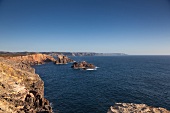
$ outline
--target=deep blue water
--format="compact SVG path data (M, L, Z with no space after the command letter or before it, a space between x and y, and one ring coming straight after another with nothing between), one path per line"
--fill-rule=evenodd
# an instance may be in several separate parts
M58 110L61 113L106 113L110 106L117 102L143 103L152 106L158 107L162 107L170 109L170 56L126 56L104 57L72 57L74 60L79 61L85 60L86 61L94 64L99 67L97 71L93 71L75 70L70 68L71 64L63 65L55 65L52 63L48 63L43 65L35 66L36 71L44 81L45 85L45 96L52 104L54 111Z

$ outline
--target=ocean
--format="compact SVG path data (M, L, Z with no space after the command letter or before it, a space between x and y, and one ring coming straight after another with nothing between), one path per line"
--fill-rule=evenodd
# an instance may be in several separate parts
M71 68L72 63L65 65L56 65L52 63L49 63L42 65L33 66L44 82L45 86L45 96L52 104L54 112L63 113L106 113L109 108L116 102L137 103L142 103L146 104L150 106L159 107L163 107L170 110L170 56L85 56L79 57L70 57L77 61L86 61L95 65L100 68L94 71L88 70L90 71L80 70L75 70Z

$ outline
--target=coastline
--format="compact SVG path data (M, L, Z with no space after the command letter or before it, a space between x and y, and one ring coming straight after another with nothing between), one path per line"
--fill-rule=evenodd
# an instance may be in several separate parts
M0 90L3 92L0 92L0 112L11 113L53 113L52 108L49 101L48 100L44 98L44 83L38 74L35 73L35 69L31 67L31 65L42 64L44 64L46 60L47 61L53 61L52 57L47 55L37 54L39 55L35 55L27 57L26 56L22 57L4 58L0 57ZM109 113L120 113L118 112L127 113L133 112L136 113L140 112L143 113L151 112L156 113L170 113L170 111L169 111L164 108L159 108L148 106L145 104L124 103L123 103L117 103L114 105L109 108L108 112L106 108L106 112Z
M35 69L31 67L31 65L40 64L44 64L46 60L50 61L49 60L50 57L47 55L38 54L34 55L30 56L17 57L5 58L0 57L0 91L1 89L0 96L0 112L11 113L53 113L52 108L49 101L45 98L44 97L44 83L38 74L35 73Z

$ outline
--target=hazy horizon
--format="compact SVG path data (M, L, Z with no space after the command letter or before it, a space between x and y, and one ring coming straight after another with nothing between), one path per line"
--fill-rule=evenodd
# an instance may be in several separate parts
M101 54L99 53L104 54L124 54L130 56L155 56L153 55L158 56L170 56L169 54L130 54L118 52L112 52L108 53L104 52L91 52L81 51L83 52L75 51L0 51L1 52L9 52L13 53L22 52L33 52L37 53L50 52L48 53L53 52L64 53L64 52L68 53L66 52L70 53L68 52L73 53L98 53Z
M124 53L130 55L170 55L170 1L168 0L121 0L52 0L31 0L27 1L19 0L0 0L0 51L19 52L29 51L36 52L42 52L46 51L49 52L53 51L70 52L85 52L108 53Z

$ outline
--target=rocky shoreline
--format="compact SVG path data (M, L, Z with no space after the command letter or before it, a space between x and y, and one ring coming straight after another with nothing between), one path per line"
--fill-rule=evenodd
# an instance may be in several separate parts
M31 65L40 64L42 64L48 61L52 61L54 60L51 56L40 54L34 54L36 55L21 56L4 58L0 57L0 113L52 113L52 108L48 100L44 98L44 83L37 73L35 73L35 69L31 67Z
M44 98L44 83L37 73L35 73L35 69L30 66L32 65L43 64L46 62L53 62L56 64L65 64L68 62L74 62L74 61L64 56L59 56L57 60L56 60L51 56L43 54L34 54L32 55L21 56L9 57L0 57L0 113L53 113L52 108L48 100ZM170 113L170 111L167 110L163 108L157 108L149 106L145 104L123 103L117 103L113 106L111 106L107 113ZM84 69L89 68L93 69L95 66L84 61L82 62L77 63L77 62L73 63L72 68L77 69Z
M110 108L107 113L170 113L170 111L166 110L165 108L157 107L159 108L152 107L145 104L141 104L127 103L115 103L115 105L110 107Z

